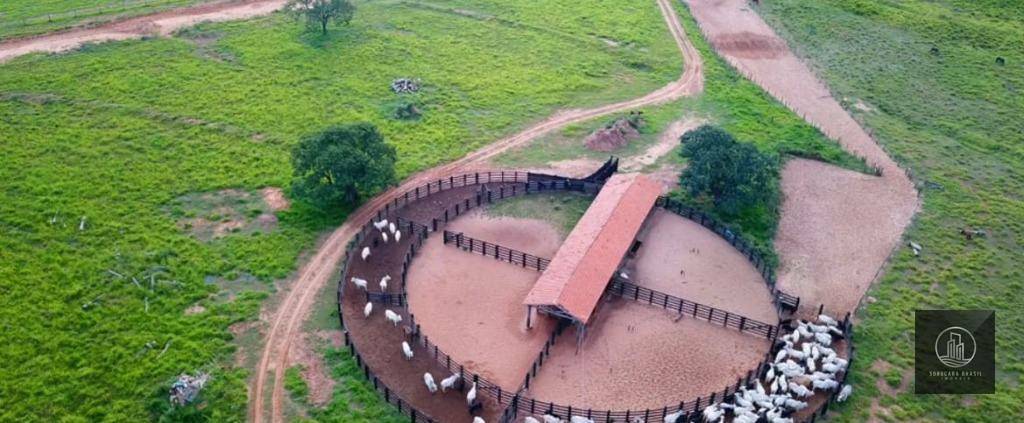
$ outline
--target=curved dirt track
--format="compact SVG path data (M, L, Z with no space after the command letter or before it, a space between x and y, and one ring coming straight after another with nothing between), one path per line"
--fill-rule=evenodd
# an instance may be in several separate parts
M784 291L801 297L803 303L813 307L822 304L835 315L854 310L895 247L919 206L916 188L904 172L831 95L829 90L750 7L745 0L687 0L690 9L705 36L721 55L742 73L850 152L865 159L883 171L883 177L869 176L811 160L791 159L782 172L783 206L775 246L780 255L779 282Z
M283 422L283 377L288 364L289 349L301 333L300 326L309 314L316 296L335 273L348 241L360 226L374 215L375 211L407 190L452 173L482 166L489 158L561 127L618 112L674 100L703 91L703 67L699 54L689 41L669 0L656 0L666 23L683 57L684 69L679 79L640 98L589 109L563 111L520 132L492 143L454 162L420 172L408 178L400 185L377 196L352 213L342 225L331 233L308 262L302 266L274 315L270 317L271 325L250 392L250 421L262 421L268 370L274 369L271 400L271 417L273 422Z
M115 21L90 28L78 28L37 36L0 42L0 63L31 53L44 52L56 53L70 50L89 43L140 38L153 35L166 36L178 29L206 21L224 21L250 18L271 13L284 6L286 0L238 0L234 1L218 2L172 10Z

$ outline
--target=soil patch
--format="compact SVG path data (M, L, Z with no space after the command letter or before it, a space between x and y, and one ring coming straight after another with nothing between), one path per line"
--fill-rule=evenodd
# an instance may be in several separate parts
M261 192L262 197L248 191L236 189L227 189L219 191L187 194L176 199L166 208L170 215L176 218L179 228L190 233L199 240L208 241L235 233L270 232L276 228L278 220L272 212L275 208L265 199L268 195ZM282 198L271 198L278 207L282 206L281 201L287 202Z
M309 388L307 400L309 404L315 407L320 407L327 404L331 399L335 382L330 376L329 370L323 361L322 354L319 350L316 334L304 334L293 346L293 350L289 357L292 365L301 365L301 376Z
M272 211L279 211L288 209L290 206L289 200L285 197L282 189L275 187L266 187L260 190L260 192L263 200Z
M568 329L558 340L537 376L532 382L529 394L533 397L560 404L583 408L623 410L652 409L676 405L681 401L690 401L735 383L737 379L756 367L770 346L766 340L698 320L685 318L675 321L675 315L662 309L622 299L615 299L601 305L581 350L577 354L574 329Z
M541 272L520 267L443 245L439 235L433 235L426 243L410 269L407 288L410 308L422 330L439 347L469 369L509 390L516 390L553 328L552 322L542 317L531 331L526 329L526 309L522 302ZM552 257L559 247L561 236L553 226L539 220L510 218L489 218L476 213L458 218L449 224L449 230L461 232L475 238L494 242L542 257Z
M631 281L639 285L772 324L778 322L778 316L773 306L771 296L763 279L747 258L726 241L698 223L657 207L637 238L643 243L635 258L628 263Z

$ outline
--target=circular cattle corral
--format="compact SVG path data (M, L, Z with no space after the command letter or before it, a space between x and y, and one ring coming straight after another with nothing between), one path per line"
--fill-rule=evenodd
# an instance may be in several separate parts
M480 380L478 397L486 402L478 413L487 421L498 421L510 401L517 400L519 420L530 414L538 418L546 410L524 410L526 404L566 407L603 422L600 413L666 413L702 397L706 405L709 394L735 391L738 381L755 373L771 346L771 336L754 335L734 328L738 318L777 325L778 319L769 290L757 269L727 241L700 224L659 207L652 210L636 239L643 244L623 262L629 283L638 286L633 294L608 288L579 344L574 326L553 337L559 319L536 313L529 329L524 299L542 272L521 263L514 264L452 246L440 232L446 230L543 258L554 257L566 235L547 220L494 216L487 213L488 195L481 196L481 185L468 183L464 186L435 192L386 214L406 232L414 221L427 231L422 239L407 232L399 243L384 241L372 226L350 255L344 282L355 276L369 281L368 294L347 282L342 285L341 310L352 347L377 383L385 385L390 402L396 398L439 421L469 421L464 384L459 392L429 393L422 376L429 371L438 383L455 372L467 381ZM362 316L369 295L383 294L376 283L385 275L392 275L387 298L377 297L370 317ZM668 297L656 302L650 290L699 304L690 316L680 301L677 311ZM518 183L486 184L493 197L500 188L507 195L514 185L523 193L525 178ZM383 317L386 308L404 316L397 326ZM404 340L414 346L414 357L407 360L400 347ZM371 256L365 261L358 256L363 246L371 247ZM728 313L723 324L715 323L715 313ZM402 286L402 264L408 264ZM456 177L445 182L458 186Z

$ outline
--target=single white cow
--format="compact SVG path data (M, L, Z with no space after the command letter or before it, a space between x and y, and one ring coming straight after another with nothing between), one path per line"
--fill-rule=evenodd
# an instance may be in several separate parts
M386 319L393 323L396 328L401 321L402 321L402 317L389 309L385 309L385 315Z
M474 382L470 390L467 394L466 398L468 406L472 407L476 400L477 394L477 386L475 382Z
M431 394L436 393L438 389L438 387L432 375L428 372L424 374L423 379L426 386L428 390Z
M454 374L442 380L440 385L443 393L448 389L453 389L456 384L460 378L460 375Z
M352 277L351 280L352 283L359 288L365 290L367 289L368 281L365 280L360 278Z
M373 308L373 303L368 301L364 308L364 317L368 317L371 313Z
M362 260L364 261L371 255L370 248L367 246L362 249L361 256Z
M845 384L841 389L837 397L837 402L842 402L849 398L852 392L853 388L850 384Z
M402 347L403 353L407 360L411 360L413 358L414 354L408 342L404 341L402 343Z

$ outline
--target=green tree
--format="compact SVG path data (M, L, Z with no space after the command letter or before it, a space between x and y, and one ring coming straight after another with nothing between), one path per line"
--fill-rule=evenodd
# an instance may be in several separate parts
M369 123L358 123L331 127L322 132L304 137L292 152L295 179L292 190L296 196L324 208L354 203L395 183L395 170L396 153L394 148L386 143L376 127Z
M681 184L694 198L709 197L717 210L725 214L735 215L750 208L764 206L771 211L778 205L778 158L761 153L752 145L738 142L727 132L719 128L708 125L704 125L683 135L681 139L683 146L681 154L690 160L681 177Z
M336 24L343 25L348 24L351 20L355 11L355 6L348 0L290 0L286 6L286 10L298 19L305 18L308 26L313 29L317 28L321 29L322 33L326 35L328 24L333 20Z

